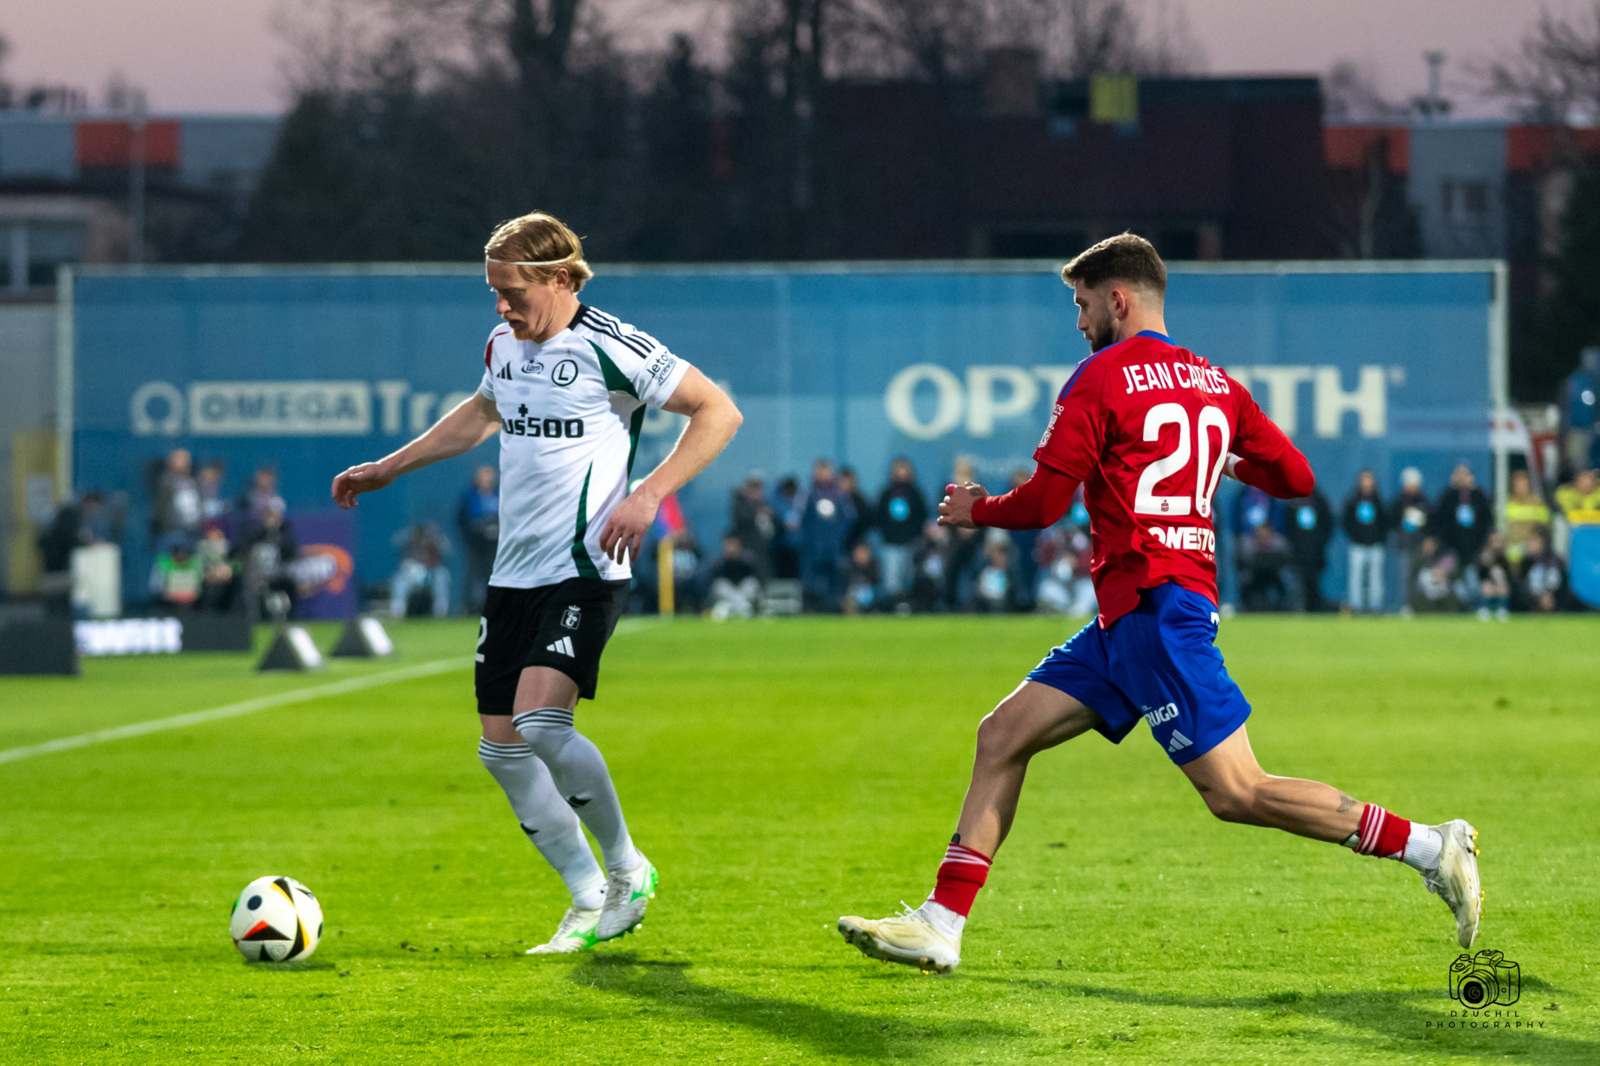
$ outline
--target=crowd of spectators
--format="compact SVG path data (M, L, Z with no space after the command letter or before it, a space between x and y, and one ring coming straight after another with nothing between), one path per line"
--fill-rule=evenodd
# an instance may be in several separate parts
M726 617L756 613L767 589L796 590L803 610L844 613L934 611L1095 613L1088 516L1080 494L1066 518L1043 531L963 530L935 524L936 494L922 489L911 461L895 458L876 496L864 494L857 471L819 458L806 482L786 476L770 489L761 474L751 474L732 494L728 527L718 552L703 556L692 532L677 533L671 557L678 609ZM1238 608L1248 611L1344 611L1355 613L1473 611L1483 618L1503 618L1513 611L1549 612L1580 607L1567 588L1563 533L1575 525L1600 523L1600 489L1594 471L1583 471L1551 493L1548 505L1524 469L1512 472L1504 518L1505 533L1497 533L1494 504L1463 463L1437 495L1429 494L1419 470L1407 467L1393 496L1386 498L1375 472L1363 469L1337 509L1319 488L1303 499L1277 500L1249 486L1238 486L1225 518L1232 546L1220 561L1236 567ZM1344 553L1346 584L1335 594L1324 583L1335 550ZM645 595L636 596L636 607L648 610L657 574L644 567ZM970 462L958 459L949 481L977 480ZM1013 487L1029 475L1020 469L1011 478Z
M144 473L151 561L144 589L151 606L174 612L245 613L260 619L294 611L302 593L298 563L303 557L274 466L256 467L235 497L226 493L226 464L216 459L197 467L190 451L179 447L146 463ZM366 589L366 599L384 598L395 617L422 611L444 617L458 601L470 614L481 611L498 541L498 474L493 466L480 466L458 504L457 519L465 556L465 596L454 600L453 543L438 525L427 521L400 528L391 539L401 562L381 592ZM74 550L99 544L124 545L127 497L89 491L59 507L38 538L49 595L67 596Z
M1480 618L1506 618L1511 611L1550 612L1578 607L1567 587L1563 539L1574 526L1600 524L1600 494L1594 470L1583 470L1554 490L1552 509L1524 468L1511 473L1504 513L1504 533L1496 532L1494 506L1465 463L1453 470L1447 488L1430 499L1417 468L1404 469L1396 496L1385 501L1373 470L1362 470L1335 518L1333 509L1319 489L1309 497L1279 502L1248 486L1237 495L1232 516L1242 609L1324 611L1332 606L1321 593L1329 549L1337 533L1343 533L1347 555L1347 581L1343 609L1353 613L1475 611Z
M1048 530L953 529L936 523L937 492L925 490L910 459L894 458L877 493L867 494L855 469L818 458L805 481L787 475L772 485L754 472L734 490L720 550L703 553L692 529L673 530L666 555L678 610L747 617L782 599L797 609L822 612L1055 612L1083 616L1095 612L1088 515L1080 493L1065 518ZM1516 611L1553 612L1580 606L1568 589L1566 547L1571 528L1600 524L1600 474L1587 468L1546 492L1523 470L1512 471L1500 527L1490 499L1463 463L1438 495L1430 495L1417 468L1402 470L1397 492L1387 499L1374 471L1362 470L1337 509L1319 488L1306 497L1284 501L1242 484L1217 522L1231 534L1231 550L1218 557L1236 567L1238 608L1249 611L1473 612L1488 620ZM258 467L235 498L225 493L225 465L210 461L197 470L189 451L177 448L147 467L153 561L148 580L151 599L166 609L271 615L267 604L297 601L294 562L301 551L272 467ZM440 526L425 522L398 529L391 541L402 559L385 590L392 615L451 612L455 547ZM479 466L457 503L456 522L464 557L464 609L480 612L500 533L497 471ZM66 571L75 547L122 540L123 509L90 492L61 508L39 541L47 572ZM653 610L661 579L656 551L636 560L635 610ZM1346 585L1331 596L1323 581L1335 550L1345 552ZM948 481L978 480L970 460L957 459ZM1013 487L1029 475L1018 469L1010 478Z
M196 472L190 452L180 448L151 463L145 472L151 501L150 536L155 556L149 576L149 594L156 604L170 610L225 613L241 609L255 617L270 616L267 596L282 594L291 611L299 593L291 567L300 552L284 499L279 495L276 468L258 467L237 497L230 499L224 490L225 466L221 461L208 462Z
M676 532L671 554L678 610L707 611L717 618L754 614L773 593L787 600L791 590L796 606L807 611L850 613L952 611L1010 612L1043 609L1086 614L1096 609L1088 568L1087 513L1080 501L1059 525L1044 531L960 530L936 524L935 496L924 490L909 459L893 459L881 488L872 496L865 492L857 470L818 458L807 481L785 476L770 488L762 474L751 474L732 493L727 530L716 555L703 557L692 531ZM648 610L659 577L646 557L636 569L643 587L634 606ZM958 482L975 478L970 462L959 459L950 477ZM1026 472L1017 471L1012 483L1026 479Z

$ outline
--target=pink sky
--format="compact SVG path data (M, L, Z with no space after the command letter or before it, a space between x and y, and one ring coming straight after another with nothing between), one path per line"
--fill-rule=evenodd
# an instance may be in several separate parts
M97 107L108 78L116 71L147 89L152 110L273 112L282 108L284 43L269 29L269 19L287 0L0 0L0 28L14 48L5 70L13 80L63 82L87 89ZM1438 48L1449 55L1446 77L1462 78L1464 61L1489 55L1517 40L1537 14L1532 0L1177 0L1206 55L1209 73L1324 73L1336 60L1351 59L1370 67L1389 96L1408 97L1425 88L1424 50ZM612 25L643 27L623 37L623 44L644 44L682 16L682 5L672 0L590 0ZM1552 11L1569 12L1588 6L1590 0L1547 0ZM1465 114L1484 114L1486 105L1458 97Z

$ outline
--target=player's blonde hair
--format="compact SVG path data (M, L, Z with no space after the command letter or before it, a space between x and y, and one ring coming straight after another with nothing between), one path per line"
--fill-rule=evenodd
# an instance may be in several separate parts
M576 294L594 274L584 258L581 240L570 227L551 215L536 211L502 222L491 235L484 249L486 259L517 266L520 274L525 281L547 284L563 269L567 270L568 286Z

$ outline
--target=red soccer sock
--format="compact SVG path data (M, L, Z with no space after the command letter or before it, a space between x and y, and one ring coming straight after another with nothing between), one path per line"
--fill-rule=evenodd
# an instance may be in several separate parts
M1411 823L1374 804L1364 804L1358 835L1358 841L1354 848L1358 854L1373 855L1402 860L1411 831Z
M991 863L991 858L975 850L953 842L947 848L944 859L939 868L934 890L929 899L964 917L968 915L979 890L985 883Z

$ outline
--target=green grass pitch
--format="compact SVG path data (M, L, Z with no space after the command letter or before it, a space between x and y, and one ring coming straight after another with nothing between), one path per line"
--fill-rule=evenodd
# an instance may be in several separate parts
M580 708L578 723L606 752L637 840L661 869L662 885L641 932L578 957L525 958L559 918L565 898L478 761L470 683L471 621L398 625L396 661L335 664L321 676L258 676L242 654L86 662L82 679L0 679L0 750L444 659L451 671L168 731L0 763L0 1062L677 1063L904 1062L1351 1063L1600 1063L1600 834L1600 628L1593 618L1368 620L1251 617L1225 622L1221 645L1254 707L1251 740L1268 771L1321 778L1409 817L1468 817L1481 829L1487 910L1480 942L1520 964L1523 996L1490 1027L1452 1029L1445 973L1457 954L1449 911L1403 866L1273 832L1217 823L1141 726L1120 748L1088 735L1035 760L1014 830L975 909L958 974L940 979L862 959L833 930L840 913L879 915L925 896L965 788L975 723L1067 629L1067 622L1030 618L807 619L739 624L630 624L608 650L599 699ZM326 935L312 960L279 966L244 963L227 941L227 909L246 881L273 872L307 882L326 906Z

